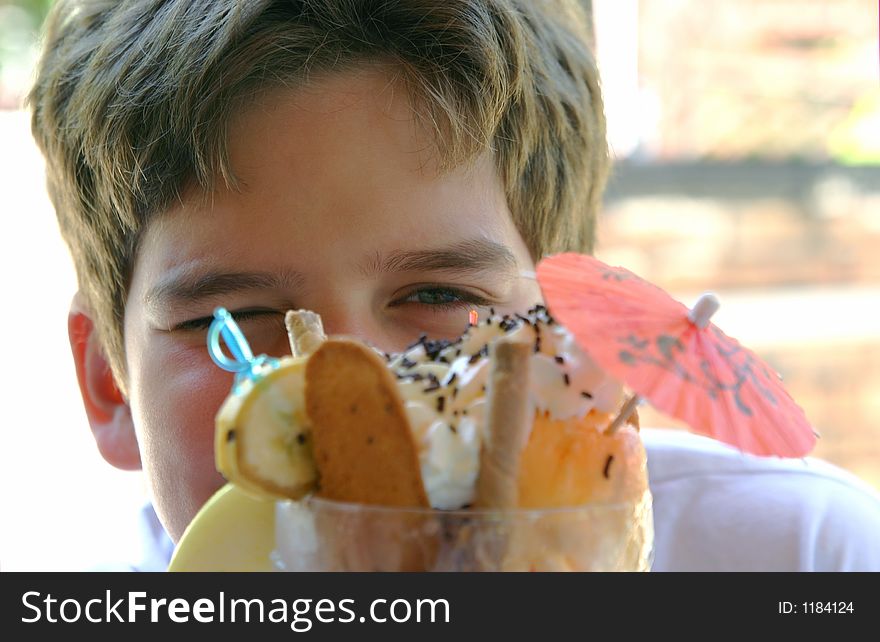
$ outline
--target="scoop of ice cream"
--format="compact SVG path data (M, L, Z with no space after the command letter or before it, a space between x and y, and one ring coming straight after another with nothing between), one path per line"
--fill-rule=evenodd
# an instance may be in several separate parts
M433 341L423 338L399 354L388 357L390 367L400 381L399 388L418 448L423 483L431 506L440 509L457 509L472 503L479 469L481 444L487 438L486 411L486 388L490 364L489 357L490 343L503 335L534 345L528 390L524 390L536 410L555 419L581 418L594 409L609 413L618 408L622 395L622 387L601 369L578 346L569 332L555 322L543 306L537 306L524 315L492 316L477 325L471 326L457 341Z

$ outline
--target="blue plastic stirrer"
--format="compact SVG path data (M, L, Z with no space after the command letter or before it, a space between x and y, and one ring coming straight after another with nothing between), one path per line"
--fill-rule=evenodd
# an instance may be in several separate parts
M231 314L224 307L217 307L214 312L214 318L208 330L207 340L209 353L213 361L221 368L227 371L235 373L236 385L247 379L255 381L279 365L279 360L263 354L255 357L244 335ZM228 357L223 351L220 343L221 335L233 358Z

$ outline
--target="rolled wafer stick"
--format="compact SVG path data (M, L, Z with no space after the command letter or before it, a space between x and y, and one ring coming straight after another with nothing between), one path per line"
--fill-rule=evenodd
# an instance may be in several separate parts
M529 435L533 421L533 410L529 398L529 365L533 350L531 344L513 341L498 340L492 348L488 392L488 434L480 455L480 467L477 482L474 506L484 508L515 508L518 503L518 478L520 457Z
M288 333L292 355L296 357L306 356L316 351L326 339L320 315L314 312L300 309L288 311L285 316L285 323Z

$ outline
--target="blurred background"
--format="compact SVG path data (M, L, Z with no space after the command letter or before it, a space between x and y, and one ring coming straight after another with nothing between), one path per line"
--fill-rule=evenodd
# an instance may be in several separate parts
M71 259L60 237L53 210L45 193L42 158L30 135L29 117L22 107L37 56L39 27L51 1L47 0L0 0L0 212L4 224L0 239L0 271L3 275L0 318L4 367L0 368L0 389L2 393L2 445L0 449L0 570L79 570L140 559L137 513L146 496L140 473L119 472L101 459L91 436L79 396L66 330L67 310L76 285Z
M592 6L596 28L596 52L602 73L610 140L617 162L600 223L597 256L624 266L665 288L688 306L706 289L718 292L723 305L714 320L775 367L822 436L815 453L880 488L880 73L878 69L878 3L871 0L587 0ZM69 570L89 568L103 561L137 559L136 513L146 495L140 474L115 471L98 456L81 408L63 320L76 280L43 186L42 160L30 136L28 116L22 107L37 54L39 26L52 0L0 0L0 207L6 230L0 237L0 268L4 276L0 333L6 337L2 381L4 416L0 454L0 570ZM641 411L643 425L676 427L676 422L646 408Z
M611 263L621 264L672 292L690 306L702 291L714 290L723 302L715 322L774 366L822 437L813 454L840 465L880 488L880 87L877 1L868 0L593 0L597 56L602 74L610 142L617 160L599 227L598 256ZM677 425L647 408L641 411L644 425Z

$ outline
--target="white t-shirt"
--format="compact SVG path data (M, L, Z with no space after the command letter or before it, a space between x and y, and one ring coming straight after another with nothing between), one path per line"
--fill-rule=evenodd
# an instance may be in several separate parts
M880 571L880 495L860 479L821 460L764 458L746 455L719 442L683 431L643 430L648 456L649 478L654 501L655 548L654 571Z
M643 429L643 437L648 455L649 480L654 502L655 545L653 571L880 571L880 494L853 475L818 459L788 460L748 456L716 441L681 431ZM143 557L131 570L156 571L165 569L173 548L150 505L142 510Z

